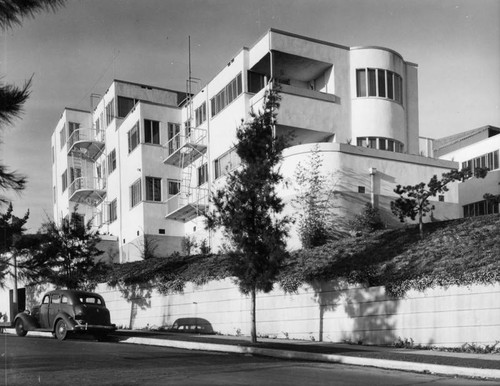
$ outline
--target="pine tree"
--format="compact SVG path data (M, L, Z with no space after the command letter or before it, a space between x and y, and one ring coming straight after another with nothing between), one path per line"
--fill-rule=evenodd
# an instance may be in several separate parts
M214 209L207 214L207 226L212 229L222 227L225 235L231 244L230 256L233 273L237 279L240 290L245 294L250 294L252 303L251 312L252 321L251 328L251 336L253 344L257 341L256 324L256 292L260 291L267 292L271 291L284 258L287 254L285 239L287 235L289 219L280 215L284 206L274 187L283 179L277 168L282 159L282 152L286 145L286 138L274 136L277 112L281 98L277 90L271 90L266 93L263 104L263 112L250 111L251 120L238 128L235 149L241 160L241 166L228 175L225 186L213 193L211 199Z
M21 25L23 19L27 17L33 17L37 13L50 10L54 11L64 4L66 0L2 0L0 3L0 28L4 29L11 28L15 25ZM0 130L6 125L11 125L14 119L21 115L23 106L30 94L30 90L32 79L29 79L21 88L13 85L5 84L0 81ZM16 172L9 171L6 166L0 164L0 189L4 191L9 190L13 190L19 192L24 189L26 182L26 177ZM0 203L6 203L8 200L0 196Z
M453 170L447 173L443 173L440 180L435 174L427 184L423 182L413 185L409 185L405 186L397 185L394 192L400 196L397 200L391 202L391 209L394 215L398 217L401 222L404 222L407 217L414 221L418 217L420 237L423 237L423 218L426 214L434 209L434 205L430 203L429 198L434 197L438 194L448 191L448 185L453 182L459 181L463 181L474 176L478 178L484 178L488 172L488 168L476 168L473 174L469 169L457 170Z
M28 235L24 237L15 245L19 255L23 256L19 265L20 270L28 281L32 283L50 283L58 287L72 289L92 289L99 281L100 275L104 274L107 266L97 258L104 253L96 247L101 239L97 231L92 231L91 222L83 224L80 216L75 211L68 219L64 219L59 227L53 220L43 224L39 232L35 235Z

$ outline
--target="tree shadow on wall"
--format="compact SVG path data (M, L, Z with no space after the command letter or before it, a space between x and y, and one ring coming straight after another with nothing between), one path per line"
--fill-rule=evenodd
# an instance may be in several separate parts
M344 306L346 313L354 322L350 335L346 334L343 338L346 341L361 344L370 344L385 345L394 343L398 337L395 335L396 323L396 313L398 309L400 300L389 297L386 293L384 287L369 287L367 288L355 288L350 290Z
M129 324L128 328L134 329L134 325L136 320L137 314L139 309L145 310L151 307L151 300L152 288L148 286L142 286L138 284L132 284L128 285L120 284L119 283L118 288L123 297L130 305L130 311Z
M324 332L325 328L324 323L324 319L326 312L333 311L338 307L341 294L341 290L337 281L331 282L313 281L315 282L309 283L309 284L314 291L314 300L318 303L319 309L319 316L318 339L320 342L324 341Z

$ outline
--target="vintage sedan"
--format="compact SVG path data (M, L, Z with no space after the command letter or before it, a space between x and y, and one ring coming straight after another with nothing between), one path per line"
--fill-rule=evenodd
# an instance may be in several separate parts
M104 300L100 295L95 293L75 290L55 290L47 293L43 296L42 304L34 307L31 312L27 311L22 312L16 315L14 322L14 326L18 336L25 336L28 331L46 331L51 332L57 339L62 340L66 339L69 333L78 332L84 332L93 334L99 340L104 339L108 333L116 330L116 326L110 322L110 315L109 311L106 307Z

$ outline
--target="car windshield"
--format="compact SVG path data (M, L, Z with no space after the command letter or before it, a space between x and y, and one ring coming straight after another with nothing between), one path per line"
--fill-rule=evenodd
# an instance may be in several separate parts
M98 297L92 296L80 296L79 299L80 303L85 304L101 305L103 304L102 300Z

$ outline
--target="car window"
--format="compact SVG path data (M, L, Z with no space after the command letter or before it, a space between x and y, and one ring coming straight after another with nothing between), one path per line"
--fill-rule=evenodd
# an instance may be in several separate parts
M66 295L62 295L61 298L61 304L71 304L71 303Z
M47 295L45 296L44 297L42 303L43 304L48 304L49 302L49 296Z
M79 299L81 304L90 304L101 305L103 304L101 299L97 297L91 296L87 296L83 297L80 297Z
M60 300L60 295L56 294L58 295L52 295L51 302L53 304L59 304L61 299Z

